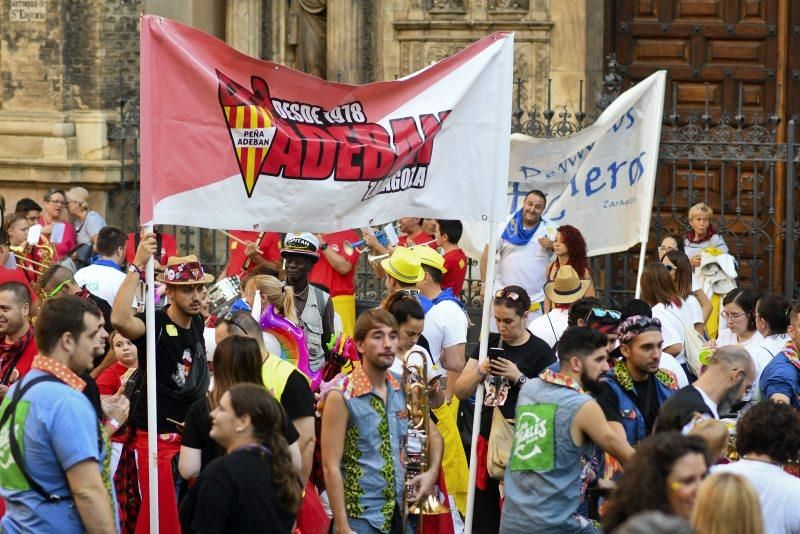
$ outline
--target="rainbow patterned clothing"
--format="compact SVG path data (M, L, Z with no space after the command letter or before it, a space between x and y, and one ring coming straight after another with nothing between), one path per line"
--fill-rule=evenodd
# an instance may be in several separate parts
M401 455L408 432L408 415L400 382L391 372L387 372L387 399L386 403L374 392L371 384L362 367L358 365L349 375L341 377L329 391L339 391L345 400L349 413L341 464L345 503L348 519L357 519L382 532L389 532L395 507L401 507L404 482L404 468L401 462Z

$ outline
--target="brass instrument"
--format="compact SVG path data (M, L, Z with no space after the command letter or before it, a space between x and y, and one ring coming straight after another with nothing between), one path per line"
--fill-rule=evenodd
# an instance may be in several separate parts
M388 224L376 231L373 231L369 228L362 228L362 233L372 233L384 247L390 247L396 245L399 240L398 235L399 226L395 226ZM352 243L346 240L343 244L343 250L347 255L351 255L355 252L360 254L371 250L366 246L366 240L363 239Z
M386 258L390 256L390 253L384 253L386 254L374 255L368 255L367 260L368 258L368 263L373 264ZM436 242L436 239L422 243L418 244L414 244L414 245L407 248L411 249L423 246L428 246Z
M407 485L408 481L427 470L429 459L428 426L430 422L430 414L429 397L427 389L428 381L426 360L427 356L423 352L416 350L412 350L405 354L403 372L403 385L409 419L409 426L405 449L405 483L403 498L403 507L404 523L406 523L409 515L420 515L421 523L425 515L435 515L449 513L449 507L438 500L436 496L432 494L419 501L410 501L413 494L413 487Z

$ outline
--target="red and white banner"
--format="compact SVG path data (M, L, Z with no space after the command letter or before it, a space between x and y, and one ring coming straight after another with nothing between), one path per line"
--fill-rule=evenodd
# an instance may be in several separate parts
M161 17L143 16L141 22L141 222L253 230L326 232L388 222L403 216L504 221L508 166L513 54L513 34L491 34L458 53L403 79L357 86L327 82L283 66L245 56L208 34Z

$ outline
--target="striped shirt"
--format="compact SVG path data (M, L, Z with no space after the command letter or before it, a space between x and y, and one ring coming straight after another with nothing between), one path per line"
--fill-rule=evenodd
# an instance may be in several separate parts
M98 234L101 229L107 225L107 224L103 217L98 213L94 211L89 211L83 222L76 221L75 228L78 244L92 243L92 237Z

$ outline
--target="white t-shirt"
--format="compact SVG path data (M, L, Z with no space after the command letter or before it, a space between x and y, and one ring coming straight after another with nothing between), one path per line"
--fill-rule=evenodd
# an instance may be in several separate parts
M75 282L80 286L84 286L94 295L101 298L107 302L113 307L118 291L126 276L123 272L112 267L101 265L90 265L77 271L74 276ZM133 307L136 307L136 299L134 299Z
M711 471L715 473L722 472L738 474L748 480L755 489L760 502L765 534L800 534L800 508L797 504L800 500L800 479L783 471L781 467L764 462L744 459L735 462L712 467Z
M728 328L720 329L716 342L716 347L721 347L731 345L740 344L749 351L752 348L759 346L764 340L764 338L760 332L756 331L749 339L742 343L740 343L738 337Z
M568 326L568 309L554 308L548 314L540 316L533 320L527 328L532 334L541 339L551 347L554 346Z
M754 400L760 400L760 377L764 369L770 362L774 356L783 351L784 347L789 340L788 334L781 334L771 335L764 338L760 344L754 346L752 345L746 348L753 359L756 367L756 378L754 384L757 386L753 388Z
M543 287L546 281L546 271L549 264L552 252L541 247L538 241L541 237L555 238L556 230L555 224L550 221L542 219L534 235L526 245L522 246L514 245L501 238L498 245L498 250L496 258L496 271L494 285L494 292L510 285L517 285L523 288L528 294L532 302L542 302L544 298Z
M683 311L688 321L690 321L692 326L699 324L704 324L702 307L698 298L694 295L690 293L685 300L681 311Z
M434 305L425 315L424 328L422 333L429 344L431 355L438 366L442 350L466 342L467 338L468 320L466 314L458 304L452 301L446 300Z
M659 367L669 371L675 374L679 388L682 388L690 384L689 383L687 376L684 370L674 357L668 353L662 352Z
M685 312L681 309L686 307L684 306L680 309L671 305L667 308L664 304L660 303L653 306L652 311L653 318L659 319L662 325L661 331L663 340L663 347L668 347L675 344L683 344L685 340L684 317ZM686 363L683 347L680 354L675 359L680 363Z

